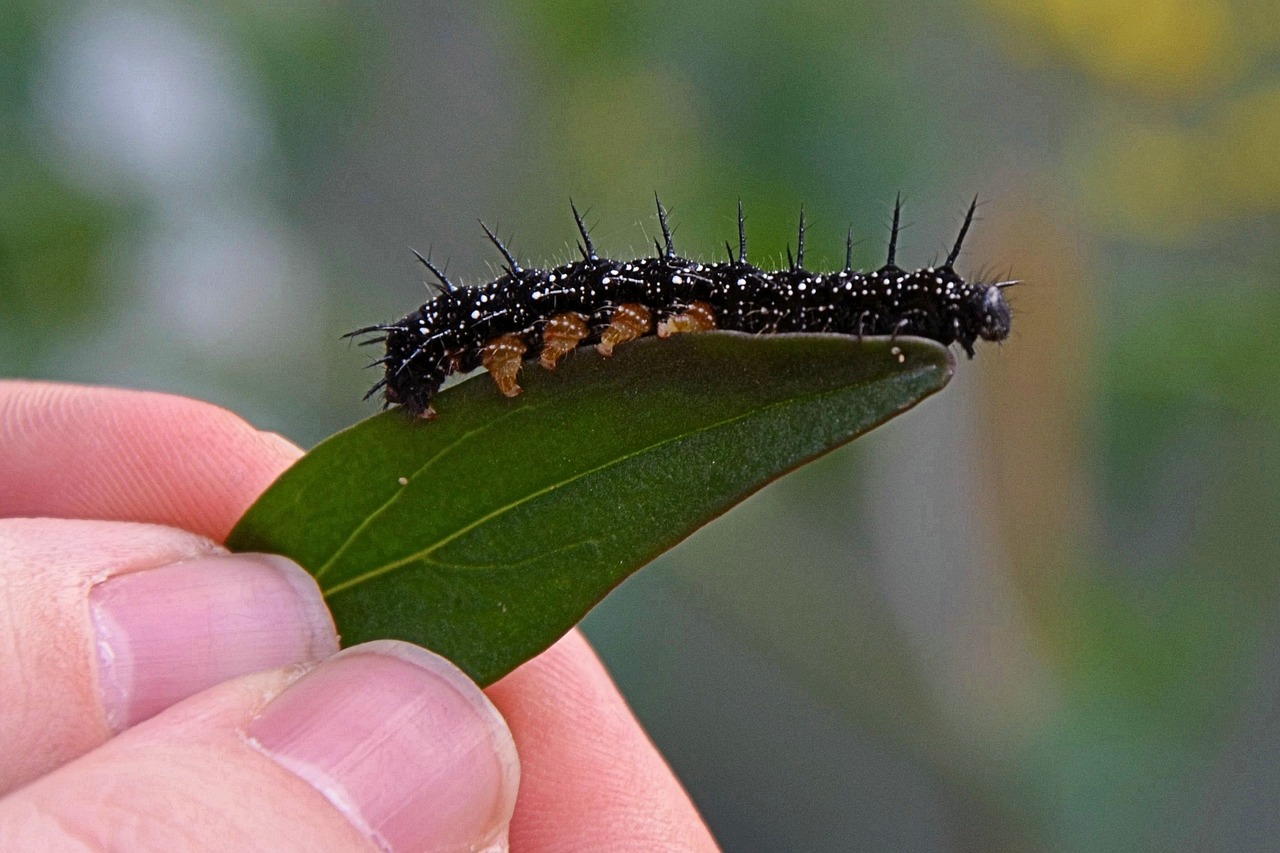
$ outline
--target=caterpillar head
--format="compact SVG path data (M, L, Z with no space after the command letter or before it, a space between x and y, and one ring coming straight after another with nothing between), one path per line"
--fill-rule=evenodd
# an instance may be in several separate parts
M999 342L1007 339L1011 326L1011 310L1003 295L1003 289L1017 283L1013 281L998 282L990 285L965 283L956 276L964 295L960 297L958 309L952 316L951 323L955 338L963 347L970 358L974 356L973 343L978 339ZM960 254L965 237L973 221L977 203L976 195L971 204L954 245L941 269L954 277L954 264ZM894 229L891 239L891 258L898 227L898 212L895 207Z
M1002 292L1003 288L1009 286L1013 282L1001 282L992 285L964 284L962 292L953 304L951 316L951 338L961 345L971 359L975 354L974 343L979 339L997 342L1007 339L1011 328L1011 309Z
M989 341L1003 341L1008 337L1011 326L1011 312L1010 307L1002 292L1004 287L1010 286L1013 282L1001 282L986 287L981 299L981 306L978 313L977 333L983 339Z

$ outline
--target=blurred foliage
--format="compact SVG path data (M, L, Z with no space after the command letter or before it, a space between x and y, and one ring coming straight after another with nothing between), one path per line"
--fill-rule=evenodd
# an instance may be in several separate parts
M1280 770L1263 761L1233 771L1275 727L1267 686L1279 681L1275 519L1280 509L1280 394L1272 377L1280 312L1280 22L1273 0L1184 0L846 4L823 0L722 5L711 0L392 5L247 3L89 6L46 0L8 0L0 17L0 368L7 374L141 385L207 397L308 444L367 413L363 353L337 343L340 332L403 312L425 297L407 245L434 246L462 281L483 280L490 261L473 220L495 220L523 257L557 259L572 251L567 196L579 201L602 249L619 254L648 251L655 189L672 206L681 251L710 258L733 232L735 200L744 199L753 260L778 262L806 205L812 266L838 264L851 219L859 265L879 266L894 192L908 200L902 259L920 263L945 248L973 191L985 200L966 257L993 277L1016 277L1014 339L961 368L948 394L752 499L631 580L586 625L638 711L729 849L1112 849L1263 848L1255 828L1222 820L1280 796ZM104 94L98 78L158 86ZM156 166L120 139L176 158ZM184 161L181 144L207 146Z
M7 320L21 323L41 334L77 322L83 322L102 309L103 295L93 279L94 263L116 224L117 212L65 180L27 150L0 150L0 198L22 201L0 206L0 277L6 285L0 292L0 309Z
M1199 111L1205 115L1189 121L1156 118L1135 122L1117 114L1104 120L1094 161L1088 164L1083 187L1087 200L1099 209L1102 222L1152 238L1176 241L1185 239L1206 223L1280 211L1280 159L1276 155L1276 140L1280 138L1280 81L1272 82Z
M1099 79L1103 85L1133 88L1143 94L1174 97L1201 91L1208 85L1219 84L1248 66L1250 57L1244 52L1245 22L1228 0L1143 0L1119 5L1098 0L1059 0L1038 4L1021 4L1004 0L986 0L986 6L1018 28L1011 45L1023 59L1045 61L1056 55ZM1253 3L1257 12L1263 12L1263 3Z
M306 179L311 171L303 167L325 162L336 153L342 129L361 108L361 99L376 82L368 76L379 66L379 41L373 28L362 24L357 10L340 4L264 3L236 2L223 7L223 25L234 35L255 78L264 89L283 150L280 166L291 167L290 179Z
M1280 82L1274 62L1280 43L1280 16L1271 0L1155 0L1118 4L1097 0L1060 0L1039 4L1022 4L1005 0L985 0L991 15L1008 26L1006 44L1016 57L1038 66L1060 61L1098 80L1095 102L1087 107L1096 115L1075 143L1082 162L1083 196L1106 225L1162 241L1184 239L1205 223L1276 212L1280 207L1280 158L1276 157L1276 140L1280 138Z

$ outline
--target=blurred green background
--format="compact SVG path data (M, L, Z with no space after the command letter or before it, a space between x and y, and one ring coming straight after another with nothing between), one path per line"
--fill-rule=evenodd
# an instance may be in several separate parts
M0 374L164 389L216 401L307 446L368 414L366 354L337 340L342 331L399 316L425 298L410 246L434 251L462 281L485 280L497 260L474 222L482 216L531 261L563 261L574 251L568 197L587 209L598 245L620 256L647 251L655 189L672 209L681 251L709 259L733 232L735 200L744 199L755 260L780 261L804 202L812 268L842 262L845 226L853 223L860 265L880 265L894 193L907 199L902 261L925 264L947 250L974 191L984 200L961 268L1020 280L1013 339L962 365L952 388L874 434L769 488L633 578L587 618L586 629L727 850L1268 850L1280 848L1280 535L1280 396L1274 376L1280 353L1280 15L1273 0L792 2L241 3L80 3L0 1Z

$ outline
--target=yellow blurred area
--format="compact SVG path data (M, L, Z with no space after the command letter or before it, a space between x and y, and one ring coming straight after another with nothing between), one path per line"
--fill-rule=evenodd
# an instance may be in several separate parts
M1171 122L1137 122L1122 116L1103 135L1084 167L1083 194L1103 224L1155 239L1176 239L1204 223L1280 211L1280 83L1261 90L1249 93L1216 109L1194 127Z
M1242 22L1231 5L1221 0L1136 0L1122 3L1111 0L1051 0L1031 4L1018 0L984 0L989 10L1012 25L1005 33L1012 38L1011 48L1025 61L1040 62L1060 55L1107 84L1129 87L1150 95L1180 96L1203 90L1207 86L1232 77L1243 65L1252 40L1241 36Z

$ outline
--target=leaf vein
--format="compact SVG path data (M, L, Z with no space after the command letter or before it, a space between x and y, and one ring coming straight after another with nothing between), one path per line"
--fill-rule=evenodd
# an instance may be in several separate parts
M370 570L324 590L324 595L328 597L409 564L423 560L453 541L496 518L536 498L591 475L608 469L672 443L726 426L758 415L769 410L794 403L795 398L773 402L766 406L707 424L648 445L551 484L495 509L460 528L436 542L402 558ZM840 392L841 388L810 396L816 399Z
M318 581L378 518L395 504L405 493L405 487L401 487L385 502L362 520L324 563L313 574ZM424 473L442 457L476 435L492 428L512 414L505 414L461 435L443 447L409 476L411 480L419 477Z

